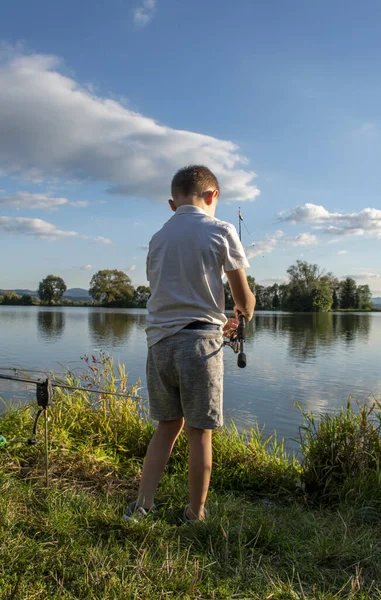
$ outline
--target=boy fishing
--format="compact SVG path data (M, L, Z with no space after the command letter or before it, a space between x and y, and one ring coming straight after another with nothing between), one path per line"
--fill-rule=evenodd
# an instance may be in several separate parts
M148 302L147 333L148 350L147 365L147 384L151 417L159 423L147 450L137 498L128 508L124 516L126 520L142 518L153 508L155 493L175 443L184 426L189 446L189 459L188 468L190 501L183 511L183 520L191 523L206 518L205 502L207 497L212 469L212 431L223 424L223 337L238 326L237 319L226 319L222 274L226 274L235 304L234 310L236 317L241 313L248 322L252 319L255 306L255 298L248 285L245 271L249 266L243 247L234 226L214 218L220 190L217 178L206 166L189 166L178 171L172 179L170 207L175 214L150 241L147 261L147 278L150 284L151 296Z

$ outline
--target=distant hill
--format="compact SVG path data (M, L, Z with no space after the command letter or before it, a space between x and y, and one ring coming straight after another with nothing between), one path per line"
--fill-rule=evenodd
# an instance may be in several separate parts
M38 297L38 295L36 291L33 292L29 290L25 289L14 289L6 290L0 289L0 295L4 294L5 293L15 292L19 295L21 296L25 294L29 294L27 295Z
M372 298L372 302L374 306L378 308L379 306L381 309L381 297L375 297L377 298Z
M64 297L75 300L92 300L92 299L87 290L80 288L70 288L64 293Z
M83 301L88 301L92 299L89 294L87 290L80 288L71 288L64 293L64 297L72 300ZM3 290L0 289L0 294L13 291L17 293L17 294L21 296L27 294L33 297L38 297L38 292L25 289Z

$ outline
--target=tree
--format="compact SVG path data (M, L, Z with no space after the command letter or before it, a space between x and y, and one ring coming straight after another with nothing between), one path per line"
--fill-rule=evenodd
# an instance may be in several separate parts
M262 305L263 309L267 310L271 310L273 307L273 291L271 286L264 286L262 297Z
M340 285L340 308L345 309L352 309L356 308L356 288L357 288L355 280L349 277L347 277Z
M298 260L295 265L292 265L287 271L291 280L288 285L288 292L286 301L286 305L281 307L296 311L303 311L307 312L317 310L321 311L330 310L332 303L332 294L336 281L332 273L327 273L319 268L317 264L310 264L305 261ZM325 297L328 289L331 294L331 299L329 303L325 300L323 301L321 294Z
M332 299L332 310L337 310L339 307L339 299L338 294L336 289L333 290Z
M316 281L325 275L325 272L321 270L316 264L310 264L305 261L297 260L296 264L289 267L287 271L290 277L290 283L306 289L311 289Z
M62 278L51 274L49 275L39 283L38 294L41 301L50 305L54 302L58 302L67 288L65 283Z
M247 276L247 279L250 290L254 293L255 291L255 278L251 276Z
M273 296L272 299L272 308L275 310L279 310L281 306L280 296L279 295L279 285L275 283L272 287Z
M290 266L287 272L290 278L289 285L289 292L287 302L287 309L295 311L312 311L312 293L316 282L321 274L317 265L311 265L304 261L298 260L295 265Z
M327 312L331 310L332 304L332 292L328 282L323 280L319 280L315 285L312 291L311 297L312 301L312 312Z
M105 304L119 303L122 302L126 304L132 303L134 296L134 289L130 277L123 272L115 269L111 270L100 270L91 278L89 293L95 301Z
M12 292L5 292L1 298L3 306L4 305L16 305L20 304L21 298L15 291L10 291Z
M369 310L372 308L372 304L371 299L372 295L370 289L368 285L358 285L356 292L356 308L362 310Z
M265 286L258 284L255 286L256 302L256 308L260 310L264 309L264 300Z
M31 296L28 294L23 294L20 301L21 304L26 306L33 305L33 301L32 296Z
M150 288L147 286L140 285L142 286L138 286L134 293L134 302L140 307L146 307L147 302L150 296Z
M289 294L289 285L287 284L280 284L278 294L279 292L280 307L282 310L287 308L288 304Z

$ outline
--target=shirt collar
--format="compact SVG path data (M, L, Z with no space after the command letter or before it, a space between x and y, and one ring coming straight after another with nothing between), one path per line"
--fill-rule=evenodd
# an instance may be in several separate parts
M188 214L199 214L208 216L206 212L203 209L193 205L183 205L176 209L175 214L175 215Z

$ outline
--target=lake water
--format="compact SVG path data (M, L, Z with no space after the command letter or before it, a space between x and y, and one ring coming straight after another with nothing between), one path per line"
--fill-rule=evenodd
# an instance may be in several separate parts
M302 314L258 312L248 327L246 348L247 369L239 369L236 365L236 357L230 349L225 349L225 421L234 420L240 430L257 422L267 432L277 431L278 437L293 438L297 435L302 416L295 403L318 415L345 405L349 395L361 401L372 397L381 398L381 313L365 314ZM96 353L102 349L125 364L131 384L142 378L144 396L146 347L145 332L146 312L142 310L116 309L14 307L0 306L0 368L13 367L61 372L66 368L79 369L83 367L82 355ZM24 401L28 397L32 397L34 388L0 380L0 397Z

